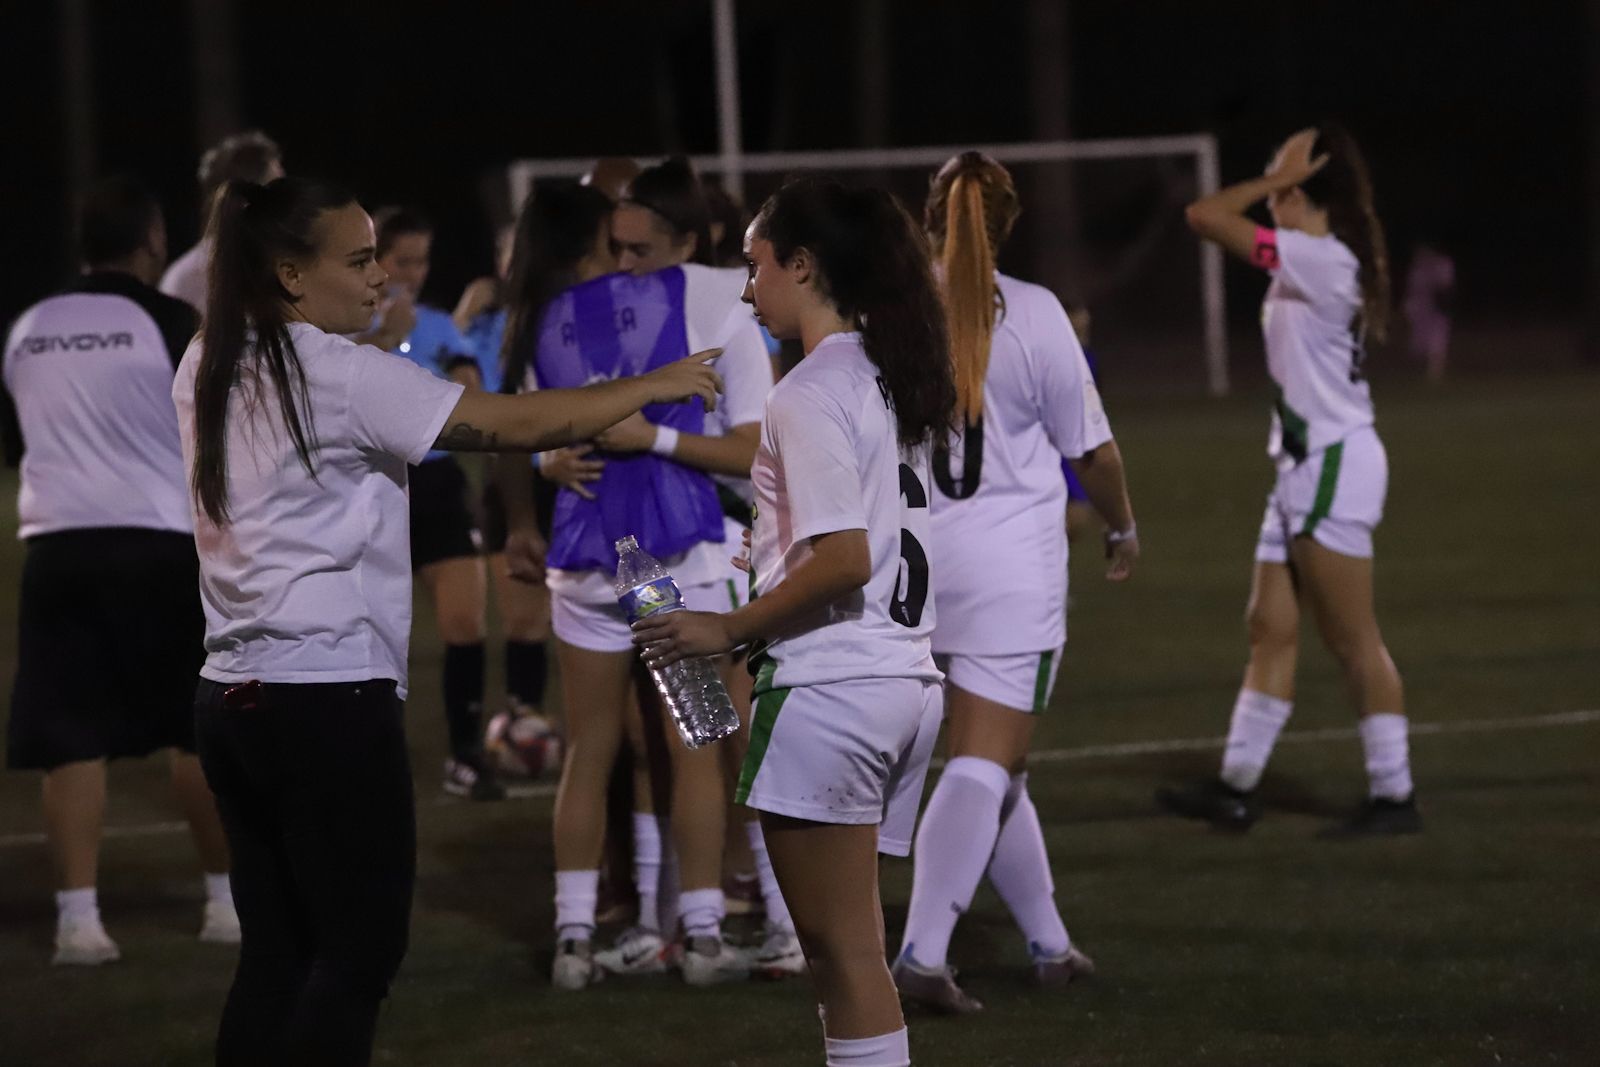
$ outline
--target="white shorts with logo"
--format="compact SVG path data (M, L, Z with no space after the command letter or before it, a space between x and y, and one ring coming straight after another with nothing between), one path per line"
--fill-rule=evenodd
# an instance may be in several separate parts
M856 680L761 692L756 699L749 747L734 799L758 810L821 823L854 825L878 824L879 852L896 856L909 855L926 775L943 717L943 691L940 683L910 678Z
M622 608L614 601L598 603L582 600L552 589L551 596L552 630L561 641L578 648L598 652L620 652L633 651L632 634ZM681 590L686 609L698 611L725 612L731 610L729 604L730 594L727 583L721 581L690 586Z
M1382 517L1388 482L1388 465L1385 450L1375 430L1367 427L1313 455L1292 468L1280 472L1268 501L1255 555L1258 562L1288 563L1293 538L1307 535L1329 550L1358 559L1373 557L1373 534Z
M1055 687L1064 647L1040 652L1003 655L983 655L960 653L935 654L936 663L949 683L977 696L1026 713L1039 714L1048 706Z

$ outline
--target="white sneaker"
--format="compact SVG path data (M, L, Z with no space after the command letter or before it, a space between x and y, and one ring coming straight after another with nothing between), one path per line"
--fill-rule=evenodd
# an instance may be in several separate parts
M679 965L685 982L693 986L707 986L749 979L750 961L744 954L721 938L705 936L687 938Z
M556 989L566 991L579 991L604 979L605 972L594 960L591 940L565 940L559 942L552 969L552 984Z
M777 979L803 974L806 969L806 960L798 939L793 930L768 924L765 929L765 937L763 943L752 951L749 958L751 968L754 973L764 978Z
M235 907L231 901L208 900L204 907L203 924L199 936L200 941L210 943L235 945L240 943L241 937L240 923Z
M665 958L665 945L658 932L636 925L625 930L618 938L612 948L595 953L594 962L606 971L620 975L644 975L664 973L667 969Z
M61 921L58 926L55 944L56 948L52 963L56 965L98 965L119 960L120 954L118 947L109 937L98 919L93 920Z

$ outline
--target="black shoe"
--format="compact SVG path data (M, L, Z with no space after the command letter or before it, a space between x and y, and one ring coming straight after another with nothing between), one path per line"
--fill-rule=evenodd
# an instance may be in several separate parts
M447 759L444 766L443 788L447 793L477 801L496 801L505 799L506 792L503 786L497 781L480 755Z
M1350 819L1344 822L1324 829L1318 836L1324 839L1339 840L1367 837L1412 834L1420 833L1423 827L1414 793L1402 800L1383 798L1368 798Z
M1261 814L1253 792L1236 790L1218 779L1207 779L1184 787L1164 786L1158 788L1155 795L1158 806L1173 814L1208 822L1219 829L1240 833L1247 832Z

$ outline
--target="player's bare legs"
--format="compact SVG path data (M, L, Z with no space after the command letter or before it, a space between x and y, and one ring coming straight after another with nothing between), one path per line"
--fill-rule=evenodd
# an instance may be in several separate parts
M1249 642L1249 661L1244 674L1243 688L1285 701L1293 701L1298 644L1299 612L1293 573L1287 564L1258 561L1255 566L1245 618Z
M98 857L106 799L106 761L86 760L64 764L46 773L42 785L43 812L59 889L66 890L90 888L96 885Z
M1384 713L1404 714L1402 681L1382 639L1374 608L1373 560L1346 556L1322 546L1307 536L1294 540L1293 553L1306 604L1330 652L1338 659L1357 712L1363 716Z
M1204 820L1221 829L1242 833L1253 825L1260 813L1254 794L1277 740L1292 711L1298 653L1300 607L1295 573L1289 564L1257 560L1245 616L1249 645L1249 659L1230 719L1227 743L1219 776L1182 787L1163 787L1156 792L1159 805L1176 814Z
M897 993L885 961L885 939L878 883L877 827L873 825L836 825L811 822L762 812L761 821L775 872L791 911L824 1015L825 1035L830 1039L855 1040L893 1033L905 1027Z

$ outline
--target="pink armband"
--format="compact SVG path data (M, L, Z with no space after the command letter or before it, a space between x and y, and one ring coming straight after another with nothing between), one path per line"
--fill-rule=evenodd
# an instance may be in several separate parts
M1279 269L1280 261L1276 240L1276 230L1259 226L1255 230L1254 244L1249 259L1253 265L1270 272Z

